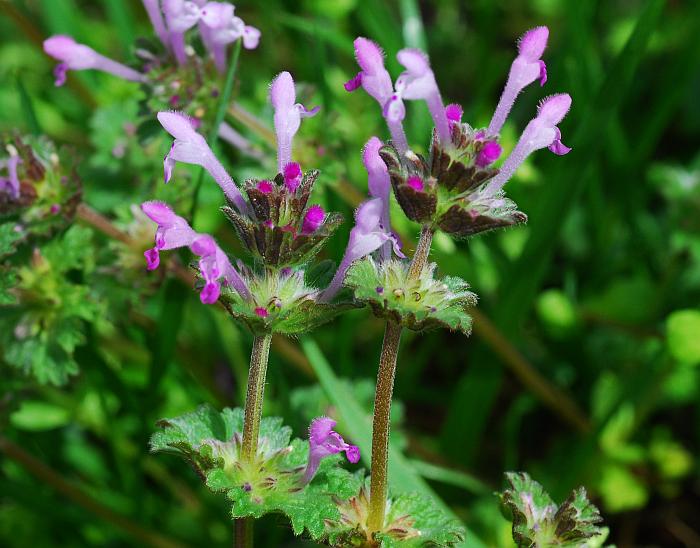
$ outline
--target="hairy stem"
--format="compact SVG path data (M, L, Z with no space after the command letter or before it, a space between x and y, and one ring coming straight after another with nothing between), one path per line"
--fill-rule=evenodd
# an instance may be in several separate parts
M253 526L254 522L252 518L243 518L234 520L234 548L253 548Z
M256 457L260 424L262 413L264 389L271 340L272 336L268 334L254 338L251 356L245 407L242 449L242 459L250 461Z
M379 365L374 404L371 463L370 506L368 524L370 531L375 532L383 529L387 496L388 476L388 442L390 427L390 413L397 359L402 328L389 320L386 325Z
M379 365L375 395L373 419L370 490L370 505L368 522L369 530L375 532L382 530L384 525L388 486L388 469L390 418L391 405L393 394L395 374L402 327L388 320L386 325ZM408 279L416 279L420 274L427 261L434 233L433 229L426 225L422 229L418 245L409 268Z

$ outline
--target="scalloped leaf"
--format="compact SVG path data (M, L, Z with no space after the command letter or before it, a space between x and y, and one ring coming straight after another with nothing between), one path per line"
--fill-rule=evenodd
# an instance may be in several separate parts
M176 418L159 421L162 430L153 434L150 443L151 451L177 453L189 462L212 491L224 494L232 503L232 518L249 517L258 518L267 513L283 513L290 519L294 533L298 535L306 530L315 540L324 535L324 525L327 520L336 520L340 516L333 497L349 498L352 474L338 467L339 455L323 459L315 478L307 485L302 485L300 480L308 459L308 443L300 439L290 440L292 432L290 428L283 425L280 417L266 417L261 422L258 455L255 461L248 463L239 458L243 426L243 409L225 409L220 413L208 405L202 405L195 411Z
M584 487L576 489L559 508L541 485L525 473L505 473L510 487L500 494L501 504L505 514L513 523L512 530L513 538L517 545L527 547L535 546L542 547L553 546L576 547L587 546L589 542L594 543L594 538L606 534L599 525L602 519L597 508L588 501Z
M438 328L444 328L470 335L472 320L466 309L476 304L476 295L468 290L468 284L458 277L447 277L441 280L434 278L435 263L427 264L417 280L408 280L408 263L404 261L388 261L378 265L371 257L357 262L349 269L344 284L353 289L356 300L370 305L375 315L391 320L417 332Z

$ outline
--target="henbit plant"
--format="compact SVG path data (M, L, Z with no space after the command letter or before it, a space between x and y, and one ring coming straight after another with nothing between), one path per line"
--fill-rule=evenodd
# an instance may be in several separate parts
M344 85L347 91L361 87L379 103L391 134L392 141L379 148L375 141L369 152L380 156L386 166L375 161L376 176L388 190L389 179L397 201L408 218L421 224L420 240L410 264L367 260L350 268L345 283L353 289L358 300L371 303L374 313L387 319L378 372L373 421L371 479L368 523L370 532L379 532L384 528L388 496L388 459L389 419L401 332L404 327L419 331L432 327L442 326L469 334L471 321L463 307L475 303L475 297L466 290L468 284L458 279L437 280L432 277L436 266L427 263L434 233L438 228L459 239L493 229L525 222L527 218L503 193L502 188L527 157L536 150L546 147L559 156L571 150L563 144L558 126L570 108L571 98L566 94L552 95L541 102L537 115L525 128L516 147L499 170L491 166L500 157L499 132L519 92L538 78L542 86L547 80L546 64L541 60L549 34L547 27L537 27L524 34L518 45L518 55L514 61L501 99L488 128L476 129L461 121L462 109L458 104L445 107L426 54L414 48L398 51L397 59L405 68L394 84L384 65L383 51L376 43L362 37L355 39L355 53L361 71ZM410 150L402 125L406 112L403 100L424 100L435 124L427 160Z
M198 257L200 300L206 304L221 303L230 315L250 328L254 336L244 414L221 438L210 425L206 434L219 441L209 443L196 423L211 413L205 410L165 422L165 438L154 436L152 450L175 448L195 462L211 488L226 491L234 501L233 514L236 518L257 517L269 511L282 511L290 517L297 533L307 530L316 539L325 535L322 523L337 518L336 500L344 500L348 497L325 486L324 495L309 485L319 467L320 458L345 450L351 463L359 460L359 450L348 445L333 431L330 420L316 420L310 430L310 448L307 460L300 447L288 449L289 435L279 421L261 422L270 343L273 333L292 335L306 333L354 305L345 299L335 300L342 285L332 282L323 288L333 273L327 262L313 264L313 259L342 221L340 216L308 203L318 171L304 171L292 158L293 140L303 117L313 116L318 109L307 109L296 101L295 84L289 72L283 72L273 80L270 90L277 140L279 173L270 179L248 180L242 186L242 192L186 115L175 112L160 112L157 119L175 139L164 161L165 182L170 180L177 162L202 166L219 184L229 204L222 208L247 252L255 259L251 267L238 260L233 263L211 236L195 232L186 220L161 201L141 204L145 214L158 225L154 247L144 253L149 271L159 267L161 251L187 247ZM374 198L358 209L346 254L333 279L342 281L351 263L388 244L400 253L396 239L379 223L379 202ZM242 544L251 542L251 526L243 523L239 530ZM305 462L304 474L298 467ZM309 513L313 507L317 520Z

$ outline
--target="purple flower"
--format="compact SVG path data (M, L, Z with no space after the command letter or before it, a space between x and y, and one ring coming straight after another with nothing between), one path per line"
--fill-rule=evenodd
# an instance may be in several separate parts
M178 64L185 64L187 60L187 55L185 49L185 32L191 28L197 23L201 16L200 9L195 2L183 0L162 0L163 10L171 44L172 49Z
M363 163L368 174L368 182L369 194L374 198L378 198L382 200L382 210L381 214L380 225L387 232L391 232L390 211L390 202L391 186L389 174L386 165L379 155L379 150L384 144L376 137L371 137L363 149ZM381 248L381 256L382 260L387 260L391 258L391 242L387 241Z
M475 162L478 167L486 167L496 161L501 156L502 149L499 143L495 141L487 141L479 152Z
M0 190L8 193L12 199L17 200L20 196L20 182L17 169L21 160L14 149L11 149L11 154L6 164L8 173L8 178L0 178Z
M301 183L303 174L300 165L296 162L290 162L284 166L283 174L285 187L287 188L290 193L295 193Z
M248 207L240 191L233 180L218 160L202 135L198 134L191 121L184 113L163 111L158 113L157 118L166 131L176 138L164 160L164 175L166 183L170 180L176 161L203 166L209 172L223 190L227 198L243 213L248 212Z
M211 236L204 234L199 234L193 230L185 219L175 214L171 208L165 203L156 201L151 201L142 203L141 208L146 215L158 225L155 236L155 246L144 253L147 263L147 270L154 270L160 265L159 251L189 246L193 253L200 256L199 269L206 283L200 294L201 301L206 304L212 304L218 299L220 292L220 279L233 288L245 299L249 298L250 294L244 281L231 264L225 253L220 249Z
M386 227L382 225L383 200L379 198L374 198L361 203L355 213L355 225L350 232L348 244L340 265L331 282L321 295L320 301L328 301L336 295L342 286L346 274L352 263L374 252L387 242L391 242L395 254L402 258L406 257L401 251L399 243L395 235Z
M309 455L307 465L302 480L302 484L305 485L311 481L315 475L322 459L328 456L339 453L344 451L349 462L356 463L360 461L360 451L358 447L353 445L347 444L339 434L333 430L337 422L327 417L320 417L312 420L309 430Z
M160 262L159 253L162 250L174 249L191 245L198 235L189 225L186 220L175 214L171 208L165 203L157 201L150 201L142 203L141 208L146 215L158 225L155 235L155 246L144 253L147 263L147 270L154 270L158 267Z
M414 100L424 100L428 107L440 140L443 145L451 144L451 133L442 98L427 56L424 52L417 49L403 49L397 53L397 59L406 69L398 78L395 85L395 90L403 99Z
M376 43L364 37L358 37L354 42L355 56L361 71L353 78L345 84L345 90L353 91L361 86L364 90L378 102L385 118L392 137L393 144L401 152L405 152L408 148L407 142L402 123L405 113L403 104L395 93L391 78L384 65L384 53Z
M55 85L60 86L66 82L66 71L73 70L97 69L130 81L136 81L141 82L145 80L145 76L137 71L104 56L96 52L91 48L85 45L76 43L74 39L65 35L55 35L45 40L43 44L44 52L61 62L55 67L54 74L56 78Z
M500 190L529 155L535 151L544 148L548 148L557 155L567 154L571 149L561 142L561 132L557 126L567 114L571 106L572 100L568 94L557 94L544 99L539 105L537 117L530 121L523 132L514 150L505 161L499 173L488 184L481 195L485 199L493 196Z
M307 210L302 223L302 234L311 234L317 230L323 223L325 219L325 210L319 205L312 205Z
M227 256L219 247L211 236L205 234L198 237L191 245L191 251L200 257L199 268L205 283L200 294L200 301L205 304L212 304L217 301L221 290L220 280L223 279L225 284L230 286L240 294L244 299L248 299L250 294L244 281L232 265Z
M488 135L495 135L499 133L519 93L527 86L539 78L540 84L544 85L547 79L546 65L541 59L547 44L549 33L548 27L540 26L526 32L520 39L518 43L518 55L512 63L507 82L487 131Z
M161 11L160 6L160 0L143 0L143 3L151 22L158 37L165 47L166 49L170 49L169 37Z
M242 19L234 16L234 5L222 2L208 2L201 8L200 30L204 43L213 56L218 70L224 73L226 66L226 46L240 39L244 40L242 45L247 49L255 49L258 45L261 33L254 27L245 25Z
M300 126L301 118L314 116L319 111L320 106L309 110L296 101L295 83L290 73L285 71L276 76L271 84L270 93L270 101L275 111L274 122L278 148L278 169L281 174L286 166L291 161L293 139Z

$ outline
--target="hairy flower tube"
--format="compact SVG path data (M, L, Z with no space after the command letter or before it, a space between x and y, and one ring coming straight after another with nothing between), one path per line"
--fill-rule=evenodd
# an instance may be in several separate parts
M277 141L278 153L278 170L283 173L285 168L292 160L292 143L295 135L299 129L302 118L314 116L319 111L319 107L308 109L296 101L296 92L294 82L290 73L285 71L279 74L273 81L270 88L270 101L275 111L274 118L274 124Z
M395 93L393 84L390 76L384 65L384 52L375 42L359 36L354 42L355 56L361 71L352 79L345 84L345 90L353 91L361 87L378 102L389 128L394 146L401 151L406 151L408 146L402 122L405 115L403 104Z
M358 447L354 445L347 444L339 434L333 430L337 422L327 417L318 417L312 421L309 430L309 456L302 480L302 484L307 484L312 480L319 466L322 459L328 456L342 452L345 452L349 462L356 463L360 461L360 451Z
M44 41L44 51L49 55L60 61L54 71L56 86L62 86L66 80L66 74L68 70L74 70L97 69L130 81L143 82L146 78L144 74L95 52L92 48L75 42L70 36L62 35L55 35Z

